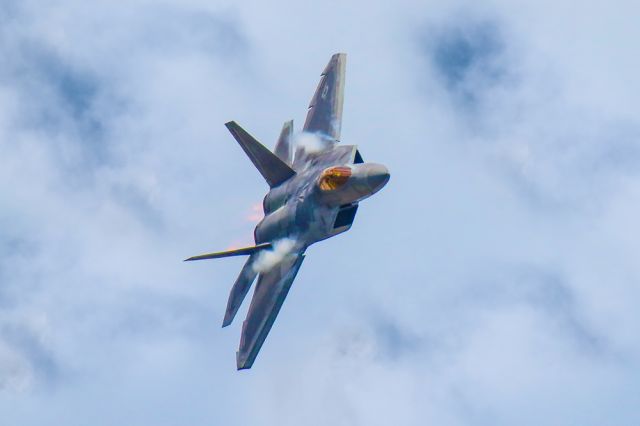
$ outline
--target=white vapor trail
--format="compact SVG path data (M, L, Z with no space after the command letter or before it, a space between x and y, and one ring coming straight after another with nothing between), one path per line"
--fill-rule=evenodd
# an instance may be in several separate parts
M327 148L330 142L317 135L317 134L305 132L300 132L294 137L295 142L295 146L301 148L308 154L315 154L321 152Z
M256 260L253 264L254 271L261 273L269 271L288 256L292 251L296 244L296 240L291 238L285 238L275 241L273 244L273 248L262 250L258 255Z

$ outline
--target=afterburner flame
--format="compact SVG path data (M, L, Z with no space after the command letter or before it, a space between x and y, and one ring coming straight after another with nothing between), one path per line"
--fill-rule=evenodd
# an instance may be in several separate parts
M262 203L257 203L253 205L252 204L250 211L245 217L248 222L256 223L260 221L264 216L263 210Z
M325 191L334 190L345 184L351 175L353 173L349 167L341 166L337 166L324 170L321 175L319 181L319 186L321 190Z

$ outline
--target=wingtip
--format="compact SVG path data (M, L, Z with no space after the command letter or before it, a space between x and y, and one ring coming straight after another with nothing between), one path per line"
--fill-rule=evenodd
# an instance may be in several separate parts
M242 359L239 352L236 352L237 370L237 371L250 369L252 365L251 364L247 364L247 360L246 359Z
M346 60L347 53L340 52L332 55L329 65L338 63L342 62L343 64Z

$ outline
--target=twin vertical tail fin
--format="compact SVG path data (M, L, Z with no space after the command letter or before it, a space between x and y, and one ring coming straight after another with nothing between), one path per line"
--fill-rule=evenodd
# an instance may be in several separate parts
M291 166L292 162L292 153L293 119L284 123L281 133L275 148L274 153L283 161L288 165Z
M278 186L295 175L295 171L284 161L277 155L273 153L259 142L243 129L235 121L231 121L225 124L225 125L261 174L265 179L271 188Z

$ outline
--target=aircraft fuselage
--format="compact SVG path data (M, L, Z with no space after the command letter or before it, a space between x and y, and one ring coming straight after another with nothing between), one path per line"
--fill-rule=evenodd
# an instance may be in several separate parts
M314 243L328 238L345 231L351 227L336 226L336 218L341 209L356 206L358 202L372 195L381 189L389 179L388 170L384 166L373 163L365 163L353 164L356 146L334 146L333 149L314 155L299 151L298 155L306 156L303 169L297 170L295 175L289 180L270 190L263 200L264 218L255 228L254 235L256 244L276 241L285 238L294 239L300 248L305 248Z

